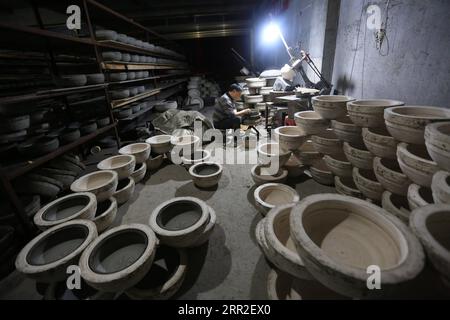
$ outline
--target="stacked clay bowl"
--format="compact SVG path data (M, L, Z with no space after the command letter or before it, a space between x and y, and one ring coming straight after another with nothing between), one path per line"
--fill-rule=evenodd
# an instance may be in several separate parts
M437 163L439 167L445 170L450 172L450 122L441 122L427 125L425 131L425 143L429 154L433 160Z
M327 155L339 154L342 153L342 143L339 139L335 133L333 129L328 129L323 132L319 134L312 136L313 145L316 151L322 154Z
M302 111L304 112L299 112L294 115L295 120L296 124L306 135L310 135L319 134L325 131L329 127L330 121L322 118L317 112L313 111Z
M384 110L391 107L402 106L405 104L401 101L389 100L355 100L357 101L352 101L347 104L347 110L350 118L354 124L358 126L363 128L384 127L385 124L384 119Z
M348 116L346 116L341 118L331 121L331 126L334 131L336 135L341 141L346 142L357 145L361 145L363 142L361 134L362 133L362 129L354 124Z
M362 134L364 143L368 150L374 155L381 158L396 159L397 148L398 142L392 137L390 135L386 128L380 127L382 128L362 128Z
M251 175L253 180L256 185L260 185L266 183L284 183L288 177L288 173L287 169L281 168L276 169L271 167L267 165L255 165L251 170Z
M324 159L320 159L313 162L309 169L312 177L317 183L328 186L333 186L334 184L334 179L332 171Z
M284 166L291 156L292 152L284 150L281 148L280 144L276 143L268 143L259 145L257 151L258 157L258 161L260 164L269 165L279 166L280 168Z
M151 148L151 152L152 152L157 155L162 155L169 152L170 151L172 146L171 142L173 138L171 135L158 135L150 138L146 140L146 143L150 144Z
M305 142L306 138L305 134L299 127L291 126L287 126L283 127L275 128L275 139L279 144L281 149L289 151L294 151L298 149Z
M355 167L353 170L353 178L354 182L358 189L365 197L374 201L378 203L381 202L383 193L385 190L381 184L377 179L373 170L366 170Z
M409 219L411 212L410 205L409 205L407 197L398 195L393 193L389 191L385 191L382 196L382 208L388 212L392 214L407 224L409 224Z
M450 173L445 171L439 171L433 176L431 188L434 201L437 204L450 204Z
M384 159L376 157L373 162L374 170L377 179L382 185L385 189L393 193L400 195L406 196L407 194L408 188L411 183L411 181L402 171L399 164L397 160Z
M312 103L314 111L319 114L321 118L328 120L334 120L343 117L347 115L347 103L354 100L353 98L347 96L337 95L333 96L333 95L323 96L312 97Z
M421 186L415 184L411 184L408 189L407 198L410 209L413 210L417 208L426 206L432 204L434 204L433 194L431 189Z

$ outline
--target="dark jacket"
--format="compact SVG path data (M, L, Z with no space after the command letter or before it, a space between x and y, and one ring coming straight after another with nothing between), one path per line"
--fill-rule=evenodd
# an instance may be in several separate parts
M224 93L220 98L219 97L216 104L214 108L215 108L214 112L213 119L214 122L218 122L227 119L236 117L235 115L236 105L234 101L228 93Z

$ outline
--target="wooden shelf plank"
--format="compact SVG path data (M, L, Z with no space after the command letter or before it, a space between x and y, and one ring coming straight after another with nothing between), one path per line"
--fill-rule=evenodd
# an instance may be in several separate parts
M157 94L161 91L159 90L161 89L157 88L132 97L113 101L111 103L113 109L119 108L132 103L149 97Z

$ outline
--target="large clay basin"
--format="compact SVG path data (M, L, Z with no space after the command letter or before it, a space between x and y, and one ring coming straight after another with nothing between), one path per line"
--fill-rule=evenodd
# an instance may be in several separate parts
M450 204L450 173L445 171L439 171L433 176L431 188L434 201L437 204Z
M195 246L198 239L202 234L207 226L210 215L208 207L205 202L199 199L191 197L179 197L164 202L154 209L150 216L149 223L151 227L157 235L161 242L169 246L182 248Z
M407 196L408 186L413 182L401 171L398 161L389 159L383 159L376 157L374 160L373 165L374 171L377 179L385 189L399 195Z
M136 163L135 157L132 155L121 155L117 156L110 157L104 160L97 164L97 168L100 170L110 170L115 171L118 175L118 179L121 180L129 177L134 171Z
M425 143L429 153L432 159L443 169L450 172L450 122L444 122L440 123L435 123L427 125L425 131Z
M353 179L357 187L361 192L364 196L372 200L379 202L382 200L382 195L385 190L381 184L377 179L373 170L364 170L356 168L353 168Z
M35 224L39 229L44 230L54 226L71 220L82 219L92 220L94 218L97 205L97 201L94 194L85 192L87 193L74 193L60 198L49 203L43 207L34 215L33 219Z
M401 286L416 278L423 268L425 263L425 257L422 247L416 237L411 233L406 225L377 206L360 199L334 194L321 194L307 197L297 204L291 211L291 233L298 252L304 262L307 269L319 282L336 292L348 297L359 298L387 298L395 296L396 292ZM370 290L367 285L368 275L368 267L374 265L379 266L381 273L381 284L382 290Z
M164 160L164 156L163 154L159 154L159 155L153 157L151 154L150 156L146 163L147 167L147 169L151 171L156 170L161 167L162 164Z
M147 170L147 165L145 161L144 163L138 164L136 166L134 171L131 175L130 177L133 179L136 184L142 181L144 178L146 174Z
M351 144L345 142L343 146L343 150L348 161L355 167L366 170L373 170L373 163L374 155L363 146L359 146Z
M333 174L331 170L323 159L319 159L321 160L316 160L310 167L309 169L312 177L316 182L323 185L331 186L335 183L334 182Z
M323 119L332 120L337 119L343 117L347 115L347 103L356 99L347 96L339 95L326 95L322 96L317 96L312 98L312 103L314 111L318 113Z
M323 155L316 151L313 144L312 140L306 140L301 146L298 150L293 153L299 158L299 159L303 164L308 165L312 165L315 161L323 158Z
M145 141L145 142L151 145L151 151L156 154L161 155L167 153L171 150L172 145L171 142L173 137L170 135L159 135L151 137Z
M335 133L338 138L342 141L352 143L360 146L363 142L361 135L362 131L361 127L356 126L351 120L348 116L335 120L331 120L331 126Z
M382 196L382 208L388 212L392 214L408 225L409 223L409 219L411 212L408 201L407 197L403 196L397 195L389 191L385 191Z
M275 134L274 132L275 139L280 145L281 149L285 150L294 151L298 149L302 145L306 139L306 135L299 127L291 126L287 126L283 127L275 128Z
M171 141L172 146L171 157L175 154L179 155L180 157L183 156L189 157L189 155L190 155L197 150L200 144L200 138L196 136L192 135L184 135L186 136L173 137Z
M134 178L130 177L119 181L116 192L113 195L119 205L126 203L132 196L134 192L135 188L135 183Z
M403 107L396 107L385 110L384 118L385 118L387 129L396 140L403 142L422 145L425 144L424 134L426 126L431 123L450 120L450 110L436 107L420 106L405 106Z
M319 134L323 132L328 128L330 123L329 120L323 119L317 112L313 111L302 111L304 112L299 112L294 115L295 120L296 124L306 135L310 135Z
M348 113L350 118L354 124L360 127L370 128L375 127L382 127L385 125L384 120L384 113L385 109L392 107L403 106L404 102L392 100L358 100L347 103L347 107Z
M434 203L433 197L431 189L414 184L411 184L408 189L407 197L409 205L411 210L413 210L417 208L429 205Z
M184 155L181 159L184 165L188 168L195 164L203 162L208 162L211 157L211 152L208 150L196 150L198 151L194 151L192 154L185 156Z
M286 180L288 175L288 171L280 167L276 174L272 175L272 171L268 166L260 165L254 165L251 170L251 174L252 178L256 185L260 185L266 183L284 183Z
M431 158L427 151L426 147L422 145L415 145L403 143L399 143L397 150L397 156L400 167L404 174L413 182L419 185L427 187L431 187L431 183L433 176L439 169L438 165Z
M335 184L336 192L340 194L357 198L363 198L363 194L359 190L356 185L353 179L353 177L346 178L342 178L338 176L334 176L335 182Z
M332 129L327 129L327 130L319 134L312 136L312 141L315 149L318 152L325 155L330 155L342 153L342 142L337 136Z
M267 183L256 188L254 192L255 203L258 209L264 216L273 208L280 205L293 203L298 202L300 198L296 191L287 185L274 183Z
M362 128L362 134L364 143L368 150L374 155L381 158L396 159L397 157L396 155L398 142L394 138L390 136L389 132L384 128Z
M67 267L76 264L81 254L86 248L97 236L97 232L95 224L91 221L85 220L73 220L55 226L47 230L40 234L28 243L20 252L16 259L15 265L18 271L39 282L43 282L47 283L65 280L67 276Z
M323 159L324 161L328 167L332 172L335 176L341 177L343 178L347 177L351 178L352 176L352 171L353 167L351 163L346 158L345 154L341 153L342 154L326 155Z
M102 233L102 232L110 227L115 220L117 212L117 208L118 206L117 201L115 197L110 198L105 200L97 203L97 209L93 220L97 227L98 233Z
M132 155L134 156L136 160L136 164L140 164L143 163L149 158L150 154L151 148L150 144L146 143L135 143L126 146L119 149L119 153L123 155Z
M130 288L137 284L148 272L152 264L156 249L157 239L150 227L140 224L132 224L128 225L123 225L109 230L100 236L86 248L81 257L79 263L82 278L92 287L100 291L109 292L119 292Z
M215 186L218 184L223 172L223 167L219 163L209 162L205 162L203 163L198 163L194 165L189 169L189 173L192 178L195 185L200 188L210 188Z
M83 176L73 182L70 188L74 192L90 192L95 194L98 202L104 201L112 196L116 190L118 182L118 175L115 171L109 170L103 170L95 172Z
M258 160L260 164L268 165L272 163L277 163L280 168L284 166L289 159L292 153L291 151L285 151L281 149L281 146L277 143L266 143L258 146L257 152L258 156Z

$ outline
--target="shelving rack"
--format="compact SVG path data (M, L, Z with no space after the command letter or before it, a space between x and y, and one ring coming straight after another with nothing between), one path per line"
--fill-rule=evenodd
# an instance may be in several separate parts
M158 100L166 99L181 90L169 89L188 80L180 79L166 85L158 86L158 80L188 75L189 71L178 66L167 64L108 62L103 61L101 51L103 49L121 50L125 52L179 60L179 56L174 56L113 41L98 41L95 37L95 16L104 15L115 22L132 28L143 35L142 39L171 46L177 45L165 37L94 0L54 1L42 1L29 1L37 22L37 26L27 26L0 21L0 36L8 49L27 51L42 52L46 55L41 60L46 63L51 73L51 77L55 79L59 74L55 56L56 52L74 55L94 52L95 58L90 61L97 65L98 72L105 73L114 70L150 70L149 78L139 79L69 88L53 88L36 90L22 94L0 97L0 105L37 101L51 99L60 99L67 105L67 98L71 95L89 93L99 91L103 93L111 124L43 156L9 167L0 167L0 187L11 205L22 228L21 232L25 239L32 237L36 230L29 220L22 204L12 185L13 180L50 161L87 143L112 130L120 147L120 142L118 126L122 120L116 120L113 113L113 109L122 107L137 101L153 96ZM84 22L87 27L89 35L85 37L80 37L50 30L44 23L40 12L40 8L50 8L56 12L64 14L67 6L73 4L80 5ZM110 96L110 89L116 86L153 81L153 89L131 98L113 101ZM155 74L156 70L175 70L179 71L168 74ZM146 108L131 118L139 118L152 108ZM125 123L131 119L124 119Z

